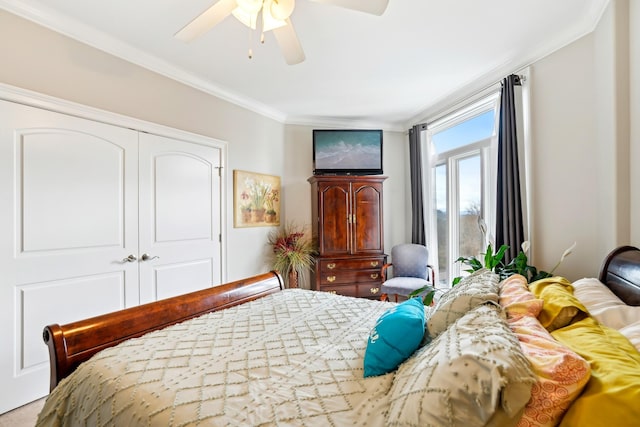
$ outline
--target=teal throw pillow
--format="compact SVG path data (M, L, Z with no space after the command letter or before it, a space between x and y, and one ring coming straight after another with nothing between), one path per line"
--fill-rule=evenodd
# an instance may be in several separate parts
M425 330L425 315L424 306L420 298L412 298L389 309L380 317L371 332L369 337L364 359L364 377L377 376L393 371L404 361L411 356L421 343Z

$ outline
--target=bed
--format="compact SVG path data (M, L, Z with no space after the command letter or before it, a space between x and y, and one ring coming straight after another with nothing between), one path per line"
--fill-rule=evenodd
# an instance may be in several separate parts
M48 325L42 334L49 349L51 369L50 394L38 418L38 426L71 425L194 425L335 426L432 425L436 426L637 425L640 420L640 350L633 345L640 323L640 249L627 246L615 249L605 258L599 278L586 278L571 283L560 277L530 284L519 275L500 282L492 272L480 270L443 295L433 307L416 307L416 300L398 304L299 289L284 289L280 276L274 272L64 325Z

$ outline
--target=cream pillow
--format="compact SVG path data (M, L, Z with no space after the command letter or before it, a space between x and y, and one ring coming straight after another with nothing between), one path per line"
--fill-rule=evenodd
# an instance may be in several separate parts
M474 308L456 321L427 346L423 347L398 368L389 394L390 405L386 421L387 425L406 426L459 426L467 427L491 425L509 426L516 424L531 394L531 388L536 380L516 338L502 317L500 308L491 304Z
M601 282L596 278L583 278L573 282L573 290L574 294L591 313L591 309L604 308L614 306L622 306L626 304Z
M601 323L611 328L618 330L634 323L640 322L640 306L630 306L626 304L621 300L605 285L597 279L593 278L585 278L573 282L574 291L574 295L587 309L592 316Z
M619 332L625 336L636 348L640 353L640 320L630 324L620 329Z
M484 303L489 302L498 303L498 284L499 280L498 275L488 270L483 268L462 279L457 285L452 288L441 297L431 311L427 322L429 335L433 338L446 330L448 326L464 315L470 310Z

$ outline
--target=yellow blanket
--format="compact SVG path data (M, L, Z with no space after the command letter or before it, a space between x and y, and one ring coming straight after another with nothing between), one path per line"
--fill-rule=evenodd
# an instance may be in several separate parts
M532 283L529 288L537 297L543 299L546 309L545 320L547 324L558 327L551 332L552 336L588 361L591 367L591 377L580 397L573 403L563 418L560 426L584 426L595 427L602 426L631 427L640 425L640 354L632 344L620 332L602 325L590 316L582 304L574 297L572 288L566 279L555 277ZM560 313L564 313L562 322L556 321ZM565 326L558 326L566 322Z

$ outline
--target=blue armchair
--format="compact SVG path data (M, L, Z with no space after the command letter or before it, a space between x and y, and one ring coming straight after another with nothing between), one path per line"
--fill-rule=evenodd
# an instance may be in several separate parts
M412 244L400 244L393 247L391 251L391 263L384 264L381 271L382 284L381 289L381 301L388 301L390 293L395 295L395 301L398 302L398 294L406 297L411 293L416 290L427 285L435 286L435 274L434 270L428 263L428 250L424 245ZM388 277L388 268L392 266L393 277Z

